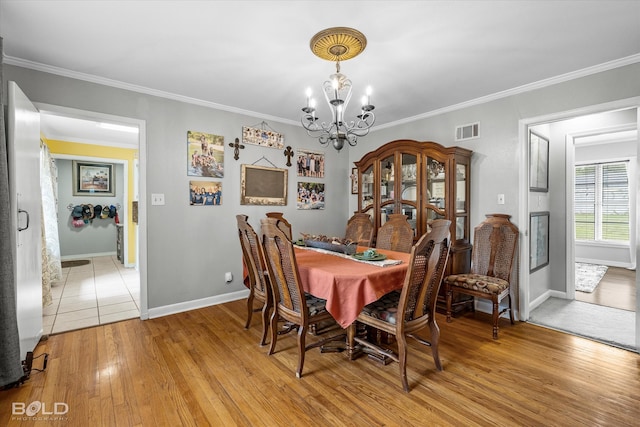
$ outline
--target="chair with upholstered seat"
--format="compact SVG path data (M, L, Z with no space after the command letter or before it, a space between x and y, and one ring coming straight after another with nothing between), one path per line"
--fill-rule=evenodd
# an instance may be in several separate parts
M334 319L326 309L326 300L315 297L305 292L302 286L296 260L294 247L291 241L281 229L276 218L266 218L261 220L261 224L263 236L262 244L268 271L274 303L274 309L270 319L271 337L271 342L268 354L274 354L278 334L276 330L278 319L282 319L295 326L298 331L297 338L299 355L296 375L299 379L302 374L306 350L321 346L329 342L340 340L344 342L345 334L325 338L306 345L305 341L310 324L315 324Z
M409 253L413 244L414 232L411 226L407 220L407 216L402 214L388 214L388 220L379 228L376 239L376 248L391 250L401 252Z
M262 247L259 238L252 227L248 222L248 216L240 214L236 216L240 242L242 250L244 263L248 273L249 287L249 295L247 299L247 306L248 314L245 329L249 329L251 323L253 311L261 309L254 309L254 302L256 300L261 303L262 319L263 330L260 345L265 345L269 323L269 313L273 304L271 295L271 291L266 270L263 264L263 256Z
M516 254L519 232L518 228L509 221L510 215L502 214L486 215L487 219L478 225L474 230L474 242L472 252L472 263L470 272L465 274L456 274L448 276L444 279L447 305L447 322L451 322L451 309L453 293L459 293L485 299L490 299L492 303L493 338L497 340L499 327L498 325L500 316L508 310L511 324L515 324L512 308L512 304L510 278ZM508 307L500 311L499 304L504 298L508 298Z
M365 213L356 213L348 220L345 235L345 240L349 240L358 244L356 245L370 247L372 244L374 230L374 226L370 216Z
M293 235L292 230L292 225L283 217L283 213L279 212L269 212L265 214L269 218L274 218L279 220L278 226L285 234L289 240L293 240L292 235Z
M356 321L396 337L397 349L392 349L370 341L363 337L349 335L351 348L356 342L365 347L366 351L386 357L398 362L404 391L408 392L409 388L406 370L407 354L407 337L411 337L423 344L431 346L435 367L441 372L442 366L439 356L438 347L440 332L434 316L438 293L449 255L450 241L450 220L438 219L433 222L431 231L420 238L410 251L410 261L401 291L395 291L385 295L379 300L366 306L358 316ZM414 334L428 327L430 331L430 340L426 340Z

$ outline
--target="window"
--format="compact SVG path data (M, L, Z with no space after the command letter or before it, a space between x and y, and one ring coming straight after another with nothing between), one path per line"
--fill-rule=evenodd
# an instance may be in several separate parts
M575 225L575 235L577 240L608 241L629 241L629 194L628 161L607 163L576 165L575 170L575 189L574 193Z

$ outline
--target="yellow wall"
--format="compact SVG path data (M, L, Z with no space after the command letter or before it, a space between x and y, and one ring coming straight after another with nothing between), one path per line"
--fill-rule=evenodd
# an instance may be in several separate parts
M136 193L134 187L134 160L137 159L138 150L80 143L52 140L43 138L52 154L61 154L88 157L128 160L128 200L126 201L129 214L127 219L128 223L128 260L124 264L136 264L136 224L132 220L132 214L131 216L133 198Z

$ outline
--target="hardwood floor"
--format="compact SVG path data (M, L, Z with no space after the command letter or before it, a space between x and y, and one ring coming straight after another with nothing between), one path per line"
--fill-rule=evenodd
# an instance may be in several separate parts
M49 352L49 364L45 372L35 372L23 386L0 392L0 423L18 426L182 426L295 426L324 425L331 426L426 425L503 426L636 425L640 416L640 355L581 338L520 322L513 326L505 319L500 319L500 340L492 340L490 315L468 313L447 324L443 315L436 314L441 330L440 353L444 370L436 372L429 349L410 339L408 365L410 393L403 393L396 362L383 367L364 358L349 362L343 353L320 353L318 349L307 351L302 379L296 379L297 353L295 333L279 337L275 355L266 356L267 347L259 347L260 321L256 315L250 330L244 330L245 301L238 301L146 321L136 319L54 335L40 343L35 353ZM12 402L42 401L49 412L56 401L68 404L68 412L58 421L51 421L39 412L40 421L12 416Z
M624 310L635 311L636 305L636 271L617 267L609 267L604 276L596 288L593 293L576 292L576 300Z

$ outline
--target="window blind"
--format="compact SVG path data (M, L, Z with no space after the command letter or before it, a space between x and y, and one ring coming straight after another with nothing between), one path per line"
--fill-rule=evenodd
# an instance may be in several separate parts
M618 162L581 165L575 167L574 211L575 215L575 231L576 239L581 240L629 241L629 186L627 170L628 161Z

